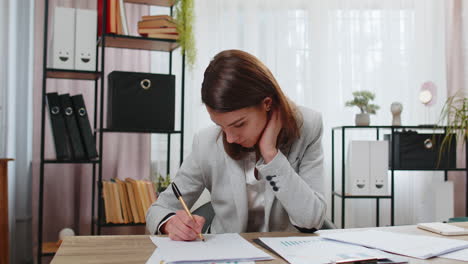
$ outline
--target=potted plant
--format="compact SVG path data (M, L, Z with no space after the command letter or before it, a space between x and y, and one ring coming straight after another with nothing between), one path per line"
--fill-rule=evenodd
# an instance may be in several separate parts
M357 91L353 92L354 99L346 102L347 107L357 106L361 112L358 114L356 114L355 122L356 126L368 126L370 123L370 119L369 114L376 114L376 112L380 107L377 105L368 103L373 100L374 100L375 96L373 92L363 90L361 91Z
M187 64L191 69L195 63L196 57L196 53L195 40L193 32L194 14L194 5L193 0L176 0L174 5L175 9L175 19L177 31L179 34L179 39L177 40L181 47L181 53L186 55L187 60Z
M170 185L171 181L170 175L168 174L167 176L163 177L158 171L153 169L153 163L152 166L152 172L150 175L150 180L155 188L156 193L158 194L162 192Z
M462 91L457 91L453 96L448 97L442 109L438 124L442 126L446 126L445 136L444 136L440 145L439 154L439 163L442 156L450 149L453 142L453 137L456 137L457 141L462 142L465 146L468 136L468 99Z

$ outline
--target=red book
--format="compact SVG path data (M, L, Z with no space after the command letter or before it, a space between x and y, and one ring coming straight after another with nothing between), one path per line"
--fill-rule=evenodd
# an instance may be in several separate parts
M107 3L106 18L107 16L106 33L116 33L111 31L111 25L112 21L110 19L110 12L109 12L111 4L111 0L99 0L97 1L98 3L98 26L97 33L98 31L98 36L101 36L102 34L102 27L104 12L103 13L104 5L104 1L108 2Z

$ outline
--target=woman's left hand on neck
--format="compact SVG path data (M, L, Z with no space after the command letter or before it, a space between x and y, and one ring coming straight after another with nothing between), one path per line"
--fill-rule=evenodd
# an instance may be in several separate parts
M281 130L282 126L280 115L278 110L272 110L271 117L270 117L258 143L259 150L266 164L270 162L277 155L278 151L277 146L276 148L278 136Z

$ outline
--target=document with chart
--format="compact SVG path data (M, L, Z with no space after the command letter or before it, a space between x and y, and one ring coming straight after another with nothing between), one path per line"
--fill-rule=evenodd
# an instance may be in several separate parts
M308 264L313 263L322 264L331 263L335 261L347 259L370 259L374 258L379 259L384 259L388 258L388 255L378 250L370 249L360 246L344 243L329 240L315 236L313 237L261 237L260 240L269 247L290 263L293 264Z
M398 254L422 259L426 259L432 257L437 256L462 249L468 248L468 241L420 235L413 235L386 231L367 230L363 231L349 232L321 234L321 237L364 246L378 249Z

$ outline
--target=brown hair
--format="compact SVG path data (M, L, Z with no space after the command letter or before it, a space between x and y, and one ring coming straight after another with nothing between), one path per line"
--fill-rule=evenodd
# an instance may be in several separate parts
M272 97L272 108L280 110L279 111L283 126L277 140L277 147L290 145L300 134L298 118L295 105L285 96L276 80L268 68L258 59L254 56L246 52L238 50L228 50L218 53L210 63L205 72L201 90L202 102L215 111L224 112L228 112L247 107L259 106L266 97ZM227 142L225 133L223 132L223 141L225 149L229 156L235 159L242 159L245 155L245 149L240 145Z

